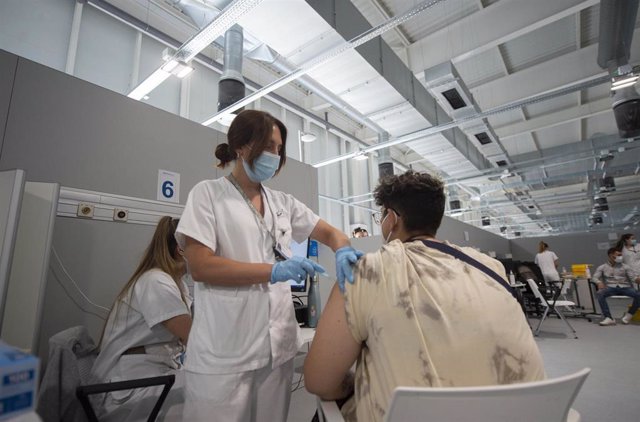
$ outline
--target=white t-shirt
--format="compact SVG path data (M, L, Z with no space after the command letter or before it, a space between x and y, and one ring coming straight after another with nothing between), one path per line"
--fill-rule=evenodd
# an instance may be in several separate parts
M535 262L540 268L544 278L545 282L556 281L560 281L560 276L558 273L554 262L559 259L556 254L551 251L547 250L537 254L535 258Z
M631 250L625 246L622 249L623 263L629 266L638 273L640 273L640 247L634 245Z
M194 319L189 340L185 368L193 372L207 374L219 374L240 372L260 368L268 364L270 357L274 368L294 357L301 343L288 283L269 284L267 279L264 283L237 287L224 287L194 280ZM274 263L273 241L241 195L227 178L199 182L190 192L176 232L178 243L184 248L186 235L203 244L222 257L248 263ZM320 219L308 207L290 195L264 187L263 193L264 207L264 220L269 231L274 234L281 246L287 250L291 239L299 243L309 236Z
M101 349L92 369L92 376L101 382L107 382L113 380L112 372L124 352L131 348L142 346L148 346L147 354L141 355L151 363L156 363L160 366L175 365L172 361L172 350L177 349L179 339L166 329L161 323L179 315L190 314L191 299L188 295L186 286L182 282L180 290L170 275L158 269L152 269L142 274L129 294L118 305L117 312L111 311L105 329ZM181 288L187 303L182 300L181 293ZM155 376L151 373L147 376Z

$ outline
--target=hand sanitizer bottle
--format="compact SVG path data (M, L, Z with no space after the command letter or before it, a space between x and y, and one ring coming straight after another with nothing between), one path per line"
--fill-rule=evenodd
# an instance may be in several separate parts
M310 285L308 293L308 304L307 308L308 316L308 327L315 328L317 325L321 310L321 303L319 283L319 279L317 273L312 279Z
M512 285L516 284L515 283L515 276L512 270L511 270L509 274L509 283Z

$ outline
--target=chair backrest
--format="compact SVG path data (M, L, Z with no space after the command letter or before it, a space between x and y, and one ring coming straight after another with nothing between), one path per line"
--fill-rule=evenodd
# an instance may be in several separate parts
M504 421L535 422L565 422L570 409L583 383L590 372L590 368L585 368L573 374L541 381L507 385L476 387L448 388L429 388L399 387L394 392L390 406L385 418L385 422L416 422L420 421L439 422L489 422Z
M533 279L529 278L526 280L531 290L536 298L540 301L542 306L547 307L547 303L540 291L537 284Z

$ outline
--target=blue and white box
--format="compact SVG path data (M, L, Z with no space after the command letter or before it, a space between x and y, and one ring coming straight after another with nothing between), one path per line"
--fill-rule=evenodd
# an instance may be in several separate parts
M26 412L33 411L35 406L38 380L39 359L34 356L23 352L0 341L0 420L4 420Z

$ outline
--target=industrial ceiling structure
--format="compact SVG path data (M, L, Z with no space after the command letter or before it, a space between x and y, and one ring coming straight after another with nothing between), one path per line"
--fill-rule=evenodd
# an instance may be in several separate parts
M449 191L448 214L507 237L544 235L603 230L637 230L640 225L640 137L621 137L612 110L612 76L619 67L604 69L598 63L599 47L606 41L629 51L627 72L637 74L640 61L640 18L635 0L627 2L626 18L633 17L626 32L614 23L602 24L600 0L446 0L426 2L415 0L88 0L89 5L132 23L153 36L174 40L184 47L169 54L164 63L199 57L219 65L225 60L223 33L237 23L243 30L244 65L239 76L251 81L253 97L276 94L336 128L360 145L360 149L325 159L304 158L317 167L336 166L338 162L355 157L394 163L396 167L436 172L446 181ZM344 202L374 208L369 191L353 197L336 198ZM232 108L216 108L212 98L211 118L201 123L208 125L223 118ZM210 38L196 51L184 46L205 35Z

